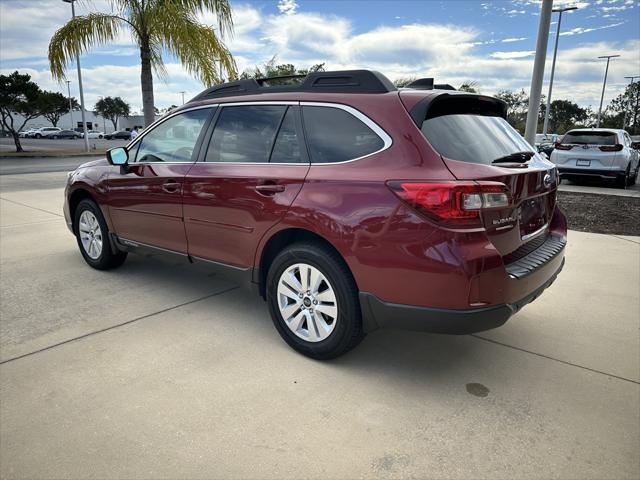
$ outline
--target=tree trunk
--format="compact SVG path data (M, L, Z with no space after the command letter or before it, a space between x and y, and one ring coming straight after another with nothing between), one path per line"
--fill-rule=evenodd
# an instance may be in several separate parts
M11 134L13 138L16 149L16 152L22 152L24 151L21 145L20 139L18 133L19 132L12 131Z
M140 52L141 56L141 82L144 118L146 127L153 123L155 119L154 108L153 80L151 66L151 53L148 40L144 39L141 42Z
M113 117L111 120L113 125L114 131L117 131L117 124L118 118L117 116L114 120Z

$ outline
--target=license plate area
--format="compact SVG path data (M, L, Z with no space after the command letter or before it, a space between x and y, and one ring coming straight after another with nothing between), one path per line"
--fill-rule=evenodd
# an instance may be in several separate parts
M591 162L591 160L585 159L577 159L576 164L576 166L583 166L587 167L590 166Z
M519 215L520 223L520 232L522 240L531 238L531 234L537 232L548 223L548 198L547 200L548 195L543 195L525 200L521 203Z

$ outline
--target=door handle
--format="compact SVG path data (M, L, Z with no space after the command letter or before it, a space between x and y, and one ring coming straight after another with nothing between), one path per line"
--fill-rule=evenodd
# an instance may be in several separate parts
M173 193L177 192L180 188L180 183L172 179L163 183L162 188L165 192L169 193Z
M285 191L285 185L277 184L273 184L268 184L256 185L255 189L259 194L267 196L271 196L277 193Z

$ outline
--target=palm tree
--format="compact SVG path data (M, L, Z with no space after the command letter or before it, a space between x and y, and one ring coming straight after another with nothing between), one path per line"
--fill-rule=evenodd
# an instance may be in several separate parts
M50 42L48 55L50 67L53 77L60 81L65 78L66 65L74 58L94 46L112 42L122 30L129 29L140 50L141 68L141 84L144 116L146 126L154 121L153 69L160 78L166 79L167 73L162 56L163 50L176 57L190 73L208 86L221 82L222 70L226 71L228 77L234 79L237 75L236 64L230 52L212 28L198 22L197 15L206 11L213 11L217 18L220 35L232 34L233 26L231 10L228 0L111 0L113 14L92 13L74 18L55 33ZM216 68L217 61L221 68Z

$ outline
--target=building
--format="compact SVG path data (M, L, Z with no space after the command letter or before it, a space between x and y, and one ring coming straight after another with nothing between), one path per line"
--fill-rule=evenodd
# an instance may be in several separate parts
M85 110L85 118L88 130L97 130L106 133L110 133L114 131L112 122L93 112ZM73 111L73 112L62 115L55 126L65 129L71 129L82 130L82 119L80 111ZM131 115L133 116L119 118L116 130L125 130L129 131L136 127L140 130L144 125L144 119L143 115ZM40 116L28 121L23 129L26 130L32 128L50 127L54 125L44 117ZM14 115L14 125L18 125L22 123L23 117L19 115ZM161 117L156 114L156 119Z

